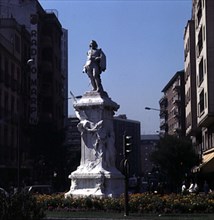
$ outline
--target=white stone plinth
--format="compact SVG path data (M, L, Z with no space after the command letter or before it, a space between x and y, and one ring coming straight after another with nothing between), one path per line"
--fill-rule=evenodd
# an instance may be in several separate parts
M118 171L114 173L115 172L103 172L105 171L100 172L88 173L83 173L78 171L74 171L69 177L71 180L71 186L70 191L64 196L68 197L72 195L74 197L96 196L99 197L116 197L120 196L123 192L123 185L124 179L122 175Z
M88 196L111 197L118 197L124 192L124 176L116 169L115 164L116 151L114 146L115 138L113 126L113 117L114 113L119 107L119 105L111 100L106 93L101 95L96 92L87 92L83 97L74 103L74 107L76 111L76 114L80 121L78 128L81 133L81 158L80 165L76 171L72 172L69 176L71 183L70 191L65 194L65 197L74 196Z

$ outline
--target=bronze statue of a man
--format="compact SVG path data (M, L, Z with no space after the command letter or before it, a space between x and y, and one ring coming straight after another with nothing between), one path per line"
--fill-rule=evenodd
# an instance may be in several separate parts
M84 66L83 71L85 74L86 72L89 77L90 78L93 89L93 91L96 91L102 93L103 91L100 74L104 71L106 70L106 57L104 53L101 49L98 49L98 45L97 45L96 41L92 40L90 43L89 48L90 48L88 52L87 53L87 60L85 65Z

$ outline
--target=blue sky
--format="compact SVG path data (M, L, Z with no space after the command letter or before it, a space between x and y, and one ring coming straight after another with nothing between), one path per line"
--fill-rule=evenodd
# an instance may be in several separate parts
M192 0L122 0L78 1L70 0L39 0L40 3L44 9L56 9L58 14L58 18L64 28L68 29L69 39L69 78L68 85L70 90L76 95L81 95L91 89L87 75L82 73L82 69L85 62L89 43L92 39L97 41L99 47L103 49L107 57L107 70L101 76L104 90L107 91L112 100L118 103L120 107L116 114L126 114L128 119L141 121L141 134L147 134L156 133L159 129L159 112L155 111L146 111L145 106L159 108L159 100L163 95L161 91L174 74L178 71L184 68L183 36L185 27L187 22L191 17ZM74 114L72 105L69 101L69 114Z

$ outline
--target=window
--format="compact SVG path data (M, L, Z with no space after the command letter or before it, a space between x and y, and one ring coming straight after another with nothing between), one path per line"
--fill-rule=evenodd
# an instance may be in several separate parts
M203 48L203 44L202 35L202 29L201 27L198 37L198 42L197 46L198 54L197 55L199 56Z
M5 92L4 97L4 102L5 116L7 114L9 109L7 108L9 107L8 104L8 99L9 97L7 92Z
M199 96L199 115L201 115L204 111L204 90L202 90Z
M14 63L11 63L11 75L14 80L15 74L15 67Z
M199 86L201 84L204 78L204 71L203 62L203 58L202 58L199 64Z
M17 35L15 35L15 48L16 52L20 53L20 37Z
M204 25L203 27L203 40L205 41L206 36L205 27Z
M206 58L204 61L204 73L205 75L207 70L206 67Z
M8 77L9 75L9 64L8 59L5 59L4 67L5 71L5 77Z
M208 132L206 131L205 130L204 137L205 135L204 140L204 144L205 146L204 145L205 151L209 149L208 142Z
M0 71L2 71L2 57L0 53Z
M12 95L11 97L11 112L14 113L15 113L15 99Z
M202 7L201 0L198 1L197 10L198 8L197 15L197 19L198 23L197 21L198 25L199 25L202 15Z
M3 141L5 146L9 145L8 144L8 127L6 124L4 127L4 135L3 140L5 141Z

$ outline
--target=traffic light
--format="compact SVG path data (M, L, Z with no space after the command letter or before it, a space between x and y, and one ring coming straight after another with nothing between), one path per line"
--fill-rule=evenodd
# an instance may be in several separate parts
M131 136L124 134L123 137L123 152L124 156L127 156L132 150L132 143L133 139L132 136Z

